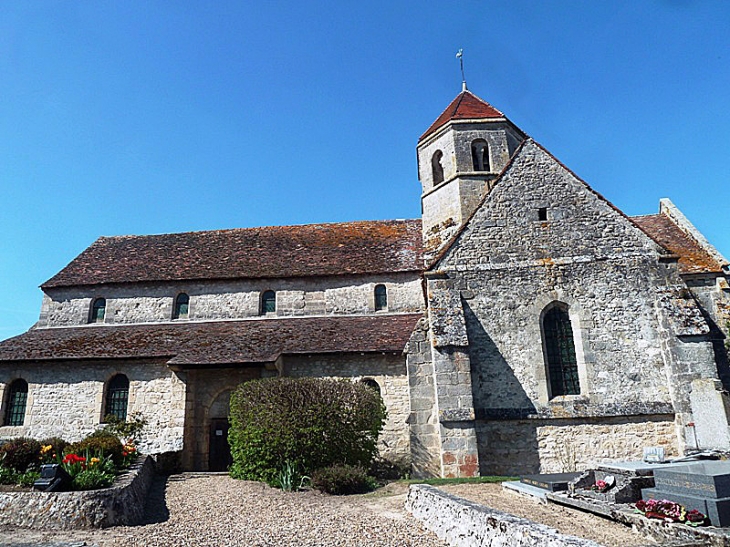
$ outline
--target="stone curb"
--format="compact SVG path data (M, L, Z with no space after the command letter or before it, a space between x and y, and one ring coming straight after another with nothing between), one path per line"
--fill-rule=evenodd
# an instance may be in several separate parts
M406 509L429 530L435 533L439 538L456 547L478 547L484 545L508 545L512 547L602 547L598 542L561 534L556 530L547 526L462 499L427 485L411 485L405 505Z

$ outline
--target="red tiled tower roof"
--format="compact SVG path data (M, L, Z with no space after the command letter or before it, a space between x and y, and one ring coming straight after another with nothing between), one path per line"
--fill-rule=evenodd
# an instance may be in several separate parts
M455 98L436 120L419 139L419 141L423 139L450 121L454 120L467 119L503 118L504 114L485 101L481 99L467 90L464 90Z

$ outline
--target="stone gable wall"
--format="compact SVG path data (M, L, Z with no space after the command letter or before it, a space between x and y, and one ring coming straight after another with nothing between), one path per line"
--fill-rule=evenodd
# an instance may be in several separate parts
M688 396L691 380L713 374L714 364L707 335L709 331L700 311L677 272L676 262L663 258L664 251L635 225L533 142L529 140L457 239L429 275L438 275L459 293L469 344L480 469L494 471L495 461L507 461L502 472L514 472L524 463L531 472L557 469L556 457L548 447L577 435L586 441L585 461L597 456L600 436L605 433L598 422L633 416L625 429L626 441L606 450L607 458L637 456L637 439L646 444L670 444L669 452L679 452L684 431L673 424L691 421ZM543 349L541 316L553 301L567 305L573 331L581 394L551 397ZM550 420L577 419L576 427L596 423L583 431L566 425L550 430ZM538 426L515 427L515 419L529 418L545 420ZM494 443L495 433L504 425L502 441ZM539 209L547 209L547 221L539 220ZM663 425L659 428L651 415L661 415ZM432 341L436 347L444 343L435 336Z
M260 297L264 290L276 290L277 312L269 315L278 317L335 314L366 314L375 312L374 289L377 284L385 284L387 291L389 312L417 312L423 310L423 297L419 273L409 273L366 276L264 280L250 280L111 285L102 287L83 287L50 289L44 299L38 326L72 326L86 324L89 319L90 307L95 298L104 297L107 304L104 322L108 324L126 324L171 321L175 297L182 291L190 295L189 320L241 319L260 315Z

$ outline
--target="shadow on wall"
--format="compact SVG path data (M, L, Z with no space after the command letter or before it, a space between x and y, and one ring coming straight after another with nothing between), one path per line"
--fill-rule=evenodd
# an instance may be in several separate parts
M540 466L536 428L526 423L515 429L513 420L525 417L536 412L535 406L527 395L514 372L467 302L463 301L463 307L470 347L470 355L473 396L477 421L476 427L481 475L505 474L527 474L539 472Z

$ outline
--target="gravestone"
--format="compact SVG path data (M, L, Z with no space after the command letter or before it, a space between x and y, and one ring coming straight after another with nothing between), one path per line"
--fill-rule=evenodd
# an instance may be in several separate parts
M689 510L695 509L707 515L714 526L730 526L730 461L706 461L663 469L654 469L654 488L646 488L641 491L643 500L656 499L660 500L665 499L679 503Z
M520 482L552 492L567 491L569 483L581 475L581 473L575 472L570 473L542 474L524 476L520 478Z

